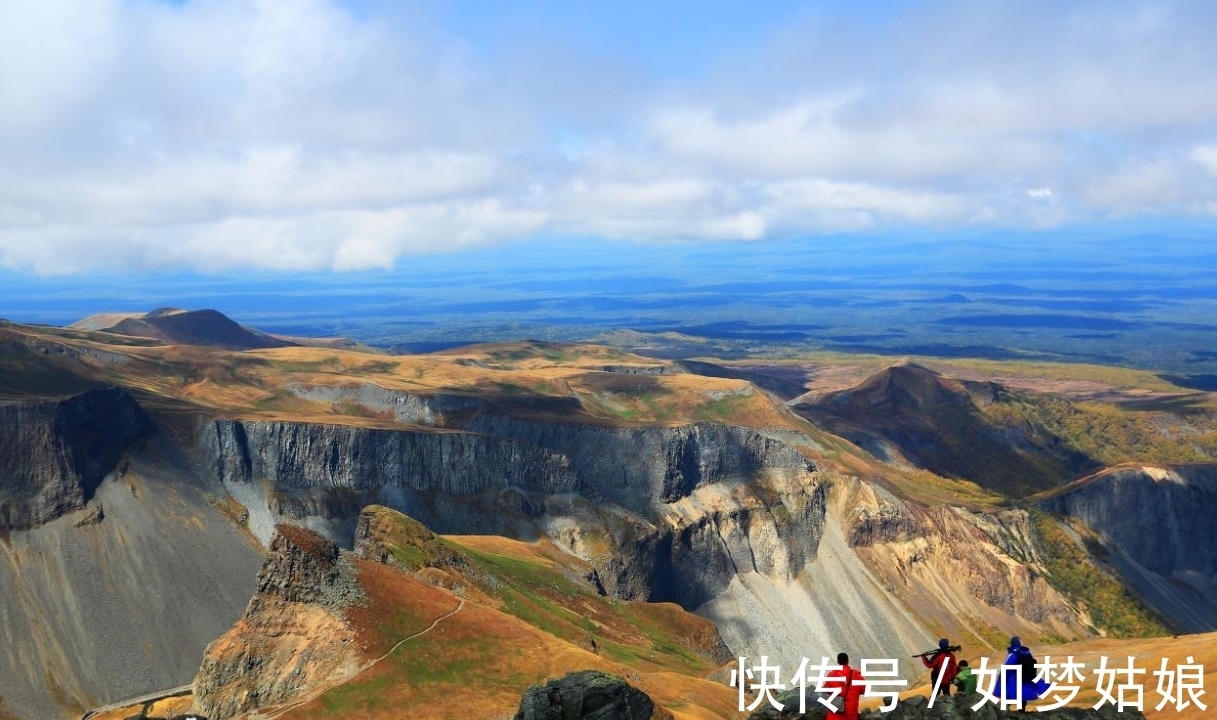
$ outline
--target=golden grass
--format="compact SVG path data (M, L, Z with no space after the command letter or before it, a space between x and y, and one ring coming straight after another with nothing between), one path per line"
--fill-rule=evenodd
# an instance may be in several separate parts
M82 354L75 366L101 382L118 384L139 392L141 401L162 409L187 408L248 419L289 420L385 428L403 428L386 409L361 406L353 400L326 402L303 399L292 391L293 385L356 389L369 382L389 390L424 395L439 393L474 396L509 407L512 413L542 415L556 413L569 419L616 424L722 422L759 427L793 427L793 421L784 408L743 381L674 373L672 363L636 356L610 347L525 342L475 346L433 355L393 356L322 347L296 347L237 352L197 346L137 346L110 344L106 334L21 327L18 331L53 344L78 348ZM645 375L605 372L607 366L659 367L674 374ZM556 404L549 410L530 402L547 399L567 403L574 397L581 409ZM119 363L101 356L124 358Z
M529 543L488 536L446 536L443 540L468 555L485 584L473 586L469 578L437 566L414 575L361 560L357 567L368 600L347 612L366 659L379 656L403 638L425 630L356 677L287 712L282 718L397 718L406 710L412 718L434 719L511 716L528 686L581 669L598 669L624 677L683 720L706 720L732 716L736 697L730 688L702 679L714 666L681 648L706 645L713 633L711 624L674 606L614 602L568 581L566 573L584 571L584 564L547 543ZM464 605L459 596L438 584L463 587ZM519 603L529 605L529 612L522 612Z

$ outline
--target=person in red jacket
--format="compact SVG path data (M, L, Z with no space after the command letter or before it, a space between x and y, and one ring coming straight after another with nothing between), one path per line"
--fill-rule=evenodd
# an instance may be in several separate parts
M847 653L839 653L836 660L841 667L826 672L823 684L825 688L831 689L835 688L840 689L845 699L844 712L830 712L827 716L827 720L858 720L860 698L866 689L865 679L861 673L849 665L849 657Z
M943 637L939 641L937 650L919 656L923 664L930 669L931 685L931 693L936 685L940 693L950 696L952 684L958 672L958 664L948 639Z

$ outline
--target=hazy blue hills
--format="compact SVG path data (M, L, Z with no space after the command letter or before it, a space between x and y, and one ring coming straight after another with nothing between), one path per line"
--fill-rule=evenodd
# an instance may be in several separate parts
M1134 365L1185 375L1217 372L1217 255L1206 240L1143 236L1109 241L1037 236L974 239L892 240L857 237L698 246L548 240L411 259L391 271L338 274L161 275L40 278L0 272L0 318L63 325L97 312L141 312L155 306L214 307L242 324L292 336L345 336L367 344L416 350L445 347L462 342L532 338L569 341L592 339L618 329L660 336L643 343L657 354L733 356L770 350L824 349L899 355L922 354L1003 359L1049 359Z

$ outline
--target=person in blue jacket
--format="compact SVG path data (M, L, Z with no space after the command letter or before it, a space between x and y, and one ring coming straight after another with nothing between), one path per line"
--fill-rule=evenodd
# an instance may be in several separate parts
M1005 700L1019 699L1019 686L1021 680L1021 703L1020 712L1026 712L1027 703L1042 698L1052 686L1044 680L1035 680L1037 674L1036 661L1030 649L1023 645L1019 637L1014 635L1011 639L1008 649L1008 655L1003 664L1003 669L994 694ZM1021 667L1021 679L1018 672L1014 667Z

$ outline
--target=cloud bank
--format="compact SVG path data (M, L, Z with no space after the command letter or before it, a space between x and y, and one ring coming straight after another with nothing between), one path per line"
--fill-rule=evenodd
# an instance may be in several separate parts
M492 17L475 33L443 5L295 0L41 0L36 3L0 0L0 266L43 274L127 271L260 269L293 271L387 269L411 254L445 252L537 235L664 241L758 240L848 231L1047 228L1148 217L1203 222L1217 214L1217 9L1205 2L915 2L878 14L850 3L780 6L733 40L730 27L705 28L674 11L632 43L629 24L601 37L596 16L569 27L545 21L543 4L484 10L518 15L505 27L544 25L544 37L486 33ZM660 47L668 35L703 50L676 61Z

